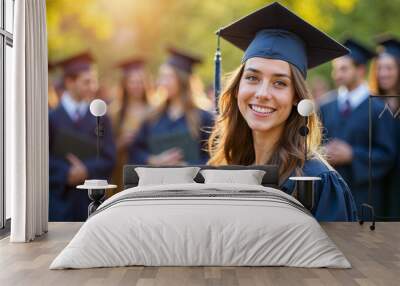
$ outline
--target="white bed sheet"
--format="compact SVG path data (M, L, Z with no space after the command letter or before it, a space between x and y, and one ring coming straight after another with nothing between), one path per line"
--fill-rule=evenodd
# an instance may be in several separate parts
M350 263L327 235L316 220L310 215L288 204L276 201L256 198L214 197L184 197L125 200L115 203L120 199L136 192L178 190L199 191L216 190L220 191L229 190L261 190L299 204L294 198L276 189L261 186L230 184L193 184L135 187L116 194L101 205L99 210L104 209L87 220L72 240L51 264L50 269L105 267L136 265L155 266L275 266L312 267L351 268Z

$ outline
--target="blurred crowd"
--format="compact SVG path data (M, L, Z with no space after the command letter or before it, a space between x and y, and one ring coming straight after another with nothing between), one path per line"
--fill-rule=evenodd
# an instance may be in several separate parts
M156 75L150 75L145 58L131 58L115 65L115 72L119 74L119 85L106 87L99 83L95 60L90 52L86 51L49 65L49 111L50 175L50 221L81 221L86 219L89 200L86 193L74 190L76 186L83 183L85 179L107 179L121 190L123 166L127 164L160 166L206 164L209 158L207 150L207 140L215 119L214 89L210 87L205 89L200 78L196 76L195 69L203 61L198 56L170 47L166 52L166 59L160 66ZM335 85L331 90L330 81L322 77L314 77L308 83L315 100L324 132L324 153L328 161L343 177L353 193L358 205L373 200L378 216L400 217L400 96L400 65L400 42L394 37L378 38L376 48L369 48L353 39L345 40L344 45L350 49L350 54L332 61L332 79ZM97 97L103 99L108 105L107 114L100 118L101 132L99 156L96 149L96 119L89 111L90 102ZM372 163L373 198L368 198L369 163ZM370 155L369 142L369 134L372 138ZM371 120L372 130L368 129Z

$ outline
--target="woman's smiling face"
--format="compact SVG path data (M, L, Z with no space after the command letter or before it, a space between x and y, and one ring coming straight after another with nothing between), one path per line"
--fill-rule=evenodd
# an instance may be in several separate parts
M239 110L249 126L253 131L266 132L270 131L276 128L283 128L287 119L289 116L295 102L294 97L294 85L291 73L290 66L287 62L280 60L268 59L255 57L246 61L241 79L239 85L239 89L237 98Z

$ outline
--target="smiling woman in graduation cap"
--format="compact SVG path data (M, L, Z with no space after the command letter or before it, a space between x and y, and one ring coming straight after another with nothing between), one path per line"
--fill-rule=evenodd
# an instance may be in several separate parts
M130 154L129 158L131 163L139 164L162 165L199 164L204 164L208 159L208 155L206 151L206 143L208 136L206 129L213 125L212 115L196 106L194 99L194 93L191 82L193 70L195 65L201 62L200 58L175 48L168 48L169 58L160 66L157 82L157 88L165 94L165 100L154 113L149 116L148 120L144 123L137 136L130 148Z
M211 155L210 165L232 164L250 165L255 164L277 164L280 168L280 186L286 193L293 194L295 184L287 178L292 175L320 176L322 180L318 183L316 197L316 208L312 211L317 220L330 221L351 221L356 219L356 210L354 201L347 185L340 175L322 159L317 152L321 139L320 124L317 116L313 114L309 117L308 160L304 162L304 138L299 133L300 127L304 124L304 120L297 112L296 105L300 100L313 98L306 87L305 77L308 69L319 65L347 53L347 49L278 3L274 3L247 16L220 30L218 35L245 51L240 67L234 72L219 100L220 115L208 142Z

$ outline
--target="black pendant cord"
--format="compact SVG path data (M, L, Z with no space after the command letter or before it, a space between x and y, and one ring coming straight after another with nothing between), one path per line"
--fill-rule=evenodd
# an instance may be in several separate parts
M98 116L96 116L96 122L97 126L96 129L97 145L97 150L96 157L98 163L99 161L99 157L100 141L99 139L100 135L100 117Z
M372 114L372 100L369 96L369 119L368 117L369 123L368 122L369 126L369 139L368 145L369 143L368 160L368 204L372 206Z
M305 119L305 123L303 127L302 125L299 130L299 134L303 137L304 137L305 142L304 140L305 145L304 146L304 164L307 161L308 157L308 152L307 137L309 132L308 125L308 116L305 116L304 119Z
M307 154L308 152L307 147L308 149L307 143L308 127L308 116L306 116L305 119L305 146L304 157L305 155L304 161L305 159L304 163L308 162L307 161Z
M220 39L220 31L218 30L216 34L217 34L217 49L215 55L214 61L215 67L214 90L214 98L215 108L216 114L219 114L219 98L221 90L221 60Z
M361 206L361 211L359 223L361 225L363 224L365 219L366 219L366 210L370 210L370 216L372 223L370 226L370 230L375 230L375 219L376 219L374 207L372 201L372 99L370 95L368 100L369 108L368 106L369 112L368 117L369 131L369 144L368 163L368 203L363 203Z

